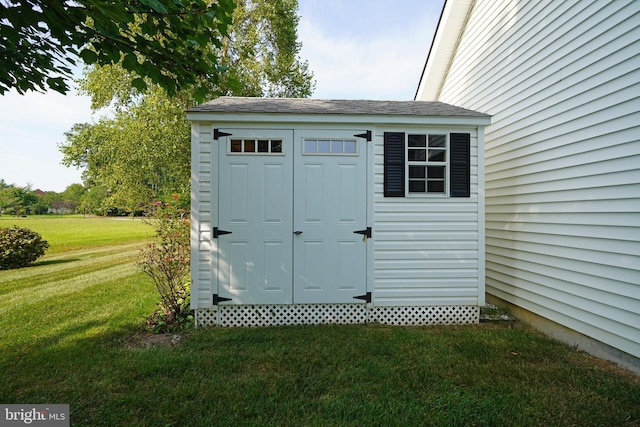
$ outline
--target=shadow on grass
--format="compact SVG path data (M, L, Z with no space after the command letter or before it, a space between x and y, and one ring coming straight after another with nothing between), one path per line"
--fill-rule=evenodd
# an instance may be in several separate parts
M71 262L80 261L80 258L66 258L64 259L50 260L40 261L33 263L30 267L46 266L51 265L63 264Z
M176 347L130 348L125 342L140 329L134 322L107 325L101 320L89 319L69 324L19 350L1 356L0 382L8 385L0 390L0 401L52 401L70 404L74 425L186 425L234 425L366 425L375 420L382 425L554 425L639 425L640 387L611 372L600 369L569 348L526 330L496 324L464 327L390 327L378 325L306 326L199 330L187 335Z

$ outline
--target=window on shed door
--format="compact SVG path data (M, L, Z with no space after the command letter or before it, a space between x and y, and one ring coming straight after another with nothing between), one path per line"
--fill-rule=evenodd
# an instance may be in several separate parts
M443 134L407 134L407 141L408 188L408 193L421 194L419 193L442 194L446 194L447 186L447 161L448 157L447 152L447 135Z
M231 139L229 142L228 153L233 154L252 154L256 155L275 154L279 155L283 154L282 140L260 139L254 139Z

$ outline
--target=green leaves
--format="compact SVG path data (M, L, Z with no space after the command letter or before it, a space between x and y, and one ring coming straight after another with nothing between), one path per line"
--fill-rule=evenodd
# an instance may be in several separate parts
M122 61L126 69L163 87L172 95L183 89L196 88L195 93L204 94L198 88L201 84L200 76L206 76L214 82L219 80L218 58L207 55L211 44L226 36L228 27L231 23L235 3L230 0L211 2L203 0L124 0L116 2L105 0L65 0L52 2L47 0L10 0L0 2L0 53L0 95L14 87L20 94L30 90L44 91L49 88L65 94L69 89L68 81L71 77L71 67L79 56L86 64L109 65ZM137 80L135 87L143 91L144 85Z
M188 29L174 25L174 21L182 19L182 15L169 7L167 1L140 1L135 5L141 13L125 29L138 48L137 52L119 53L115 64L89 67L80 83L80 93L90 95L93 109L111 108L112 114L93 123L77 125L66 135L67 140L61 147L65 164L85 168L85 182L108 191L107 204L131 211L137 206L172 193L188 194L190 183L190 129L184 110L199 101L221 95L258 96L310 96L312 89L312 75L298 57L300 47L297 41L297 2L288 0L242 0L234 13L234 23L228 36L210 39L205 31L190 35ZM148 44L156 43L147 36L155 26L164 30L160 43L169 46L174 38L185 39L178 53L194 59L188 64L196 83L187 88L177 80L171 61L164 67L155 67L154 57L146 51ZM184 0L194 9L203 11L193 15L199 26L219 19L219 13L204 1ZM227 8L233 6L232 0L219 0L217 7ZM94 44L89 48L100 56L107 54L105 49L98 50ZM208 64L209 70L198 69L198 61ZM161 12L158 2L162 3L168 12ZM144 74L139 71L140 67L149 70Z
M15 226L11 228L0 228L0 270L19 268L28 266L42 256L49 247L49 243L38 233L29 229Z

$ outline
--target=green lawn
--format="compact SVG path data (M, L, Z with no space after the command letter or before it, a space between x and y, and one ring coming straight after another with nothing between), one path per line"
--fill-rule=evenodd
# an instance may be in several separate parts
M304 425L319 426L366 425L609 426L640 426L640 381L633 375L535 333L521 325L499 322L457 327L392 327L377 325L307 326L243 329L201 329L181 336L177 344L149 345L133 336L141 334L141 325L155 307L156 296L150 281L131 264L151 231L139 220L64 218L24 218L20 224L40 232L51 244L50 253L33 267L0 272L0 403L70 403L72 426L151 426ZM0 217L0 227L14 225L4 217Z
M133 219L125 217L109 218L90 216L84 217L80 215L50 215L21 217L1 215L0 220L0 228L9 228L15 225L32 229L40 233L51 245L46 254L51 255L76 250L82 250L126 243L134 243L142 241L153 235L153 230L148 226L143 224L140 218Z

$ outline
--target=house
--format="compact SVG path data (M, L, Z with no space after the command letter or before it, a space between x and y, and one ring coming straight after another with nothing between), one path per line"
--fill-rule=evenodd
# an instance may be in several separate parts
M486 185L486 287L489 300L510 305L514 312L547 333L597 355L640 371L640 146L640 1L594 1L446 0L417 91L416 100L445 102L492 114L492 124L485 129Z
M247 326L304 323L336 323L441 324L478 322L480 306L484 305L484 263L483 150L483 127L490 123L489 115L436 102L246 98L223 97L188 110L187 117L192 122L192 272L191 301L198 325Z

